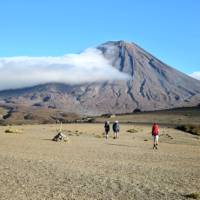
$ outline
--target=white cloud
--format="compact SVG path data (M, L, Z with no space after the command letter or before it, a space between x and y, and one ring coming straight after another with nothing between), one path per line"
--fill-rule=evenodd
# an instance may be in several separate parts
M88 82L110 81L115 80L123 80L129 78L128 75L123 73L112 67L108 60L103 56L100 50L90 48L79 54L68 54L63 56L57 57L30 57L26 56L16 57L0 57L0 90L17 88L33 86L34 85L52 82L56 82L70 84L78 84Z
M198 72L194 72L191 74L189 75L192 77L196 79L200 80L200 71Z

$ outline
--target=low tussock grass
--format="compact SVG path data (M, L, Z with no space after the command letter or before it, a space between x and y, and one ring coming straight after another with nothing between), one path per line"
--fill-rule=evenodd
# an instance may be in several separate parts
M134 129L130 129L128 130L127 131L127 132L132 133L137 133L138 131Z
M5 130L5 133L18 134L22 134L24 132L22 130L11 128L9 128Z

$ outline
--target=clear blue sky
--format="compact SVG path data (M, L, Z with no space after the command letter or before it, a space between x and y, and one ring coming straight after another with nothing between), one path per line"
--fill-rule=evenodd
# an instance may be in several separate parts
M88 47L95 46L109 40L124 40L131 41L136 43L166 63L186 73L191 73L195 71L200 71L200 0L103 0L9 0L0 0L0 57L7 56L19 56L23 55L32 56L50 56L63 55L69 53L78 53Z

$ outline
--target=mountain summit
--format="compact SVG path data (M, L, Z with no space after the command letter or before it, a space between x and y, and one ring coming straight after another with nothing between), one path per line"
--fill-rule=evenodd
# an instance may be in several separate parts
M104 57L108 59L112 66L118 70L129 75L129 80L121 80L90 83L75 85L68 85L60 83L51 83L28 88L3 91L0 92L0 102L4 105L21 105L34 108L39 107L61 109L66 112L71 112L80 114L97 115L105 113L130 113L137 110L141 110L145 111L150 110L166 109L170 108L186 106L195 106L200 103L200 81L194 79L184 74L165 64L158 59L135 44L122 41L109 41L97 47L102 53Z

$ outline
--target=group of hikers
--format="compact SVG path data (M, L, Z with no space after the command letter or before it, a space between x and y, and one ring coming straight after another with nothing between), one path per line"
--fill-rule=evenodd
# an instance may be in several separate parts
M152 130L153 144L153 149L158 149L159 132L159 128L157 124L155 123L153 123ZM66 141L67 139L66 134L65 136L62 132L62 122L60 128L60 130L59 128L57 135L51 140L56 141ZM120 122L116 121L112 124L112 129L114 134L113 138L116 139L120 138L119 137L119 133L120 129L119 123ZM105 133L105 138L108 139L108 137L110 130L110 122L108 121L106 121L104 125Z
M159 132L159 129L158 124L154 123L153 124L152 129L151 134L152 132L153 142L153 149L158 149ZM112 126L113 131L114 135L113 139L114 138L115 139L119 138L119 130L120 132L119 122L117 121L115 121ZM108 121L106 121L104 125L105 132L105 136L107 140L108 139L108 135L110 130L110 122Z
M116 120L113 124L112 128L114 133L114 137L112 138L117 139L119 136L119 130L120 132L119 122L117 121ZM108 121L106 121L104 125L105 132L105 136L107 140L108 139L108 135L110 130L110 122Z

